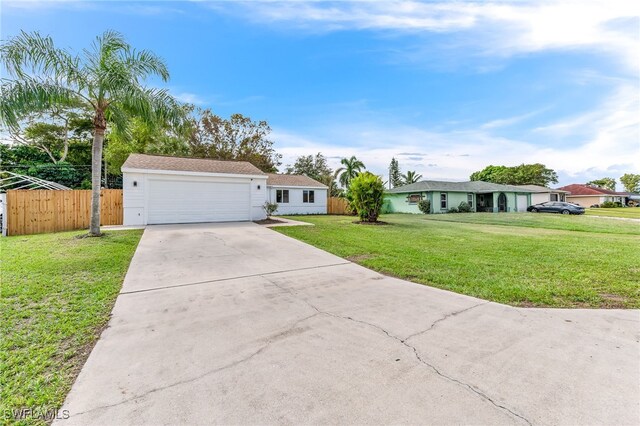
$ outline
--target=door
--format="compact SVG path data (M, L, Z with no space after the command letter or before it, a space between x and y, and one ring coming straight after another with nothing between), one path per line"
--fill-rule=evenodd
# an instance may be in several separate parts
M149 179L147 191L147 224L154 224L213 222L242 221L250 220L250 182L215 182L204 180L181 180Z
M527 195L517 195L517 208L518 212L526 212L527 210L528 204Z
M501 212L506 212L507 210L507 199L505 194L504 193L500 193L498 199L498 211Z

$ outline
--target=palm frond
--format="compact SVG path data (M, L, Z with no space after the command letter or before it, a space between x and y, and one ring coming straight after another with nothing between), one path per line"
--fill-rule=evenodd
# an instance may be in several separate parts
M79 65L79 58L62 49L56 48L51 37L43 37L37 32L29 33L22 31L19 35L12 38L0 46L0 56L8 74L20 79L35 74L45 78L67 81L75 85L83 85L82 76L78 73Z
M169 71L163 59L148 50L137 51L133 48L124 59L125 66L138 77L144 79L152 75L156 75L161 77L163 81L168 81L169 77Z
M4 125L10 128L16 128L21 118L30 113L44 111L49 109L53 106L68 106L73 107L78 105L82 100L77 93L65 87L55 83L39 81L29 77L26 77L21 80L15 81L3 81L1 88L0 111L0 124Z

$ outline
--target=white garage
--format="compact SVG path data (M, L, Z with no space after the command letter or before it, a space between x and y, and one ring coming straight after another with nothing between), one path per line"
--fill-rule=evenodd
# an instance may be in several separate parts
M161 156L141 154L131 154L122 167L123 177L123 191L124 225L131 225L241 221L260 220L266 217L262 207L267 198L267 175L248 162L225 161Z

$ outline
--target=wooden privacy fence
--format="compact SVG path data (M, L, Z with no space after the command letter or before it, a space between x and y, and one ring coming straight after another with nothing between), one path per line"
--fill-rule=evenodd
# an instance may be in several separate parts
M6 193L7 213L7 235L23 235L64 231L88 228L90 223L91 199L91 190L11 190ZM123 193L121 189L102 189L101 194L101 225L121 225L123 221Z
M346 199L338 197L328 197L327 204L327 214L335 214L340 215L349 214L348 203Z

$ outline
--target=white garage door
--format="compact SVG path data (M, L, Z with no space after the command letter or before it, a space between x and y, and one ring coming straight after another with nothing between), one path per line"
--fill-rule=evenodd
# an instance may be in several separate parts
M517 210L520 212L526 212L528 206L527 197L526 195L517 195Z
M250 220L250 182L242 183L216 182L193 180L150 180L148 182L148 200L147 204L148 214L147 224L185 223L240 221Z

